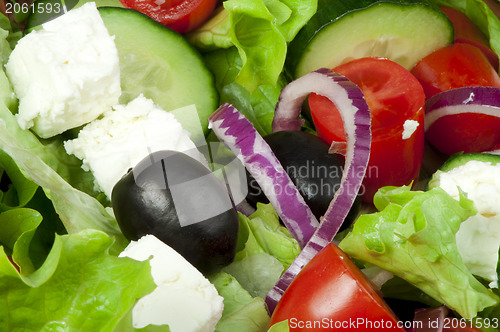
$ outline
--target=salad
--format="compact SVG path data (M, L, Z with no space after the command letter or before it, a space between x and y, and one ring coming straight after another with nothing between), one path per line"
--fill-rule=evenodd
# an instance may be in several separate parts
M496 203L500 196L500 81L499 72L500 36L499 3L476 0L450 1L443 0L255 1L244 0L154 1L119 0L77 1L37 0L33 2L2 2L0 21L0 199L0 331L292 331L297 330L500 331L499 255L500 245L500 212Z

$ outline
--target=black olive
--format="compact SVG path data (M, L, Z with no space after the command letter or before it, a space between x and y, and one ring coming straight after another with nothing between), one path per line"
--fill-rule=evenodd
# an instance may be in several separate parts
M407 300L399 299L384 297L386 304L388 304L400 321L406 322L407 321L413 321L415 314L417 310L430 307L429 306L420 302Z
M325 213L336 191L340 186L345 160L341 154L332 154L328 152L329 148L328 144L315 135L300 131L279 131L266 136L264 138L296 186L313 213L319 219ZM253 177L247 174L249 191L246 199L251 205L260 202L267 203L268 201L261 189ZM341 229L345 228L350 225L357 215L361 206L361 200L359 194Z
M216 271L233 261L236 251L239 222L237 213L225 187L210 170L194 159L185 154L171 151L154 152L142 161L117 182L112 191L112 206L119 226L126 238L130 240L136 240L147 234L152 234L173 248L203 273L208 274Z

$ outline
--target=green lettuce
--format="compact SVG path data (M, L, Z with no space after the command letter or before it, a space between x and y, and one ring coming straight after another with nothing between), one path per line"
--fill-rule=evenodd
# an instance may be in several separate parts
M21 171L35 183L43 188L46 195L52 202L68 233L75 233L85 229L95 229L103 231L110 235L114 236L117 241L115 247L117 253L126 246L127 242L120 231L115 219L102 204L93 197L75 188L43 160L43 156L54 157L53 153L41 154L36 153L49 150L39 142L31 141L30 145L33 149L26 146L26 137L32 138L30 131L23 131L18 127L14 132L15 136L10 132L17 124L12 118L8 127L5 120L0 119L0 149L10 155ZM5 107L0 106L0 113L6 114ZM59 167L65 167L62 163Z
M279 223L279 219L273 207L269 204L258 204L256 211L249 217L240 214L240 223L239 242L242 249L237 252L234 262L227 266L223 270L235 277L242 286L253 296L265 297L269 291L300 252L300 247L298 243L291 235L287 229Z
M249 119L260 134L265 135L270 134L272 130L271 126L274 115L274 110L280 94L281 89L286 85L286 81L283 75L281 75L275 85L267 84L259 85L253 92L249 92L244 86L236 82L235 79L242 67L242 60L235 47L227 49L222 49L205 54L204 58L207 65L214 74L217 88L220 96L220 103L229 103L233 105Z
M279 322L271 326L269 330L266 332L289 332L289 327L288 320L284 320L284 321Z
M339 246L353 258L378 266L409 282L441 303L445 304L464 318L474 318L482 309L498 304L498 296L489 290L472 275L465 266L456 246L455 235L461 223L476 212L472 201L463 196L457 202L439 187L426 192L410 191L410 187L385 187L378 191L374 199L375 206L380 212L361 216L356 222L352 231L341 242Z
M223 8L210 20L201 27L188 35L188 40L203 52L205 60L209 68L215 75L216 83L220 96L220 103L231 103L251 121L261 135L271 134L271 125L274 114L274 110L281 90L288 81L284 73L284 65L287 52L287 45L316 11L317 0L229 0L223 2Z
M14 22L10 21L6 15L0 15L0 60L4 65L7 61L11 51L17 43L20 38L22 38L23 34L18 25Z
M298 243L284 226L280 224L278 215L271 204L266 204L258 203L256 211L248 217L240 214L240 226L247 229L247 231L241 231L239 240L245 239L245 248L237 253L236 260L240 260L253 254L261 252L267 253L276 258L282 264L285 269L291 264L301 251L300 247Z
M215 275L208 278L214 284L220 295L224 297L224 309L222 317L215 330L219 332L231 331L256 332L265 331L270 320L264 301L265 296L278 280L283 272L293 261L300 252L300 248L298 244L285 227L280 224L279 219L273 207L269 204L258 204L256 211L249 217L239 214L240 226L238 250L234 262Z
M241 286L235 278L225 272L220 272L208 278L210 279L220 294L224 299L224 305L223 314L215 329L216 332L231 332L235 331L246 332L258 332L265 331L270 319L263 299L259 297L253 297L244 289Z
M242 67L236 78L236 82L252 93L259 85L276 85L283 69L287 50L287 43L291 41L302 27L316 11L317 5L317 0L228 0L223 2L224 10L199 29L190 35L189 40L196 46L203 49L225 48L235 45L242 60Z
M4 248L0 246L0 330L5 331L21 330L26 331L111 331L131 309L139 298L151 292L155 287L148 261L141 262L126 258L120 258L110 255L109 251L114 240L103 232L92 230L87 230L73 234L56 236L51 252L42 266L31 273L19 273L6 255ZM29 225L23 225L24 232L7 236L7 242L11 243L17 236L14 246L14 256L22 254L29 242L27 234L33 230ZM31 217L35 224L40 221L35 211L24 211L23 221L28 224ZM24 256L25 261L19 263L23 272L28 258Z
M38 185L31 181L30 179L26 178L12 158L7 154L0 150L0 177L7 176L11 184L6 184L0 187L0 211L5 211L12 208L25 206L33 197L38 189Z

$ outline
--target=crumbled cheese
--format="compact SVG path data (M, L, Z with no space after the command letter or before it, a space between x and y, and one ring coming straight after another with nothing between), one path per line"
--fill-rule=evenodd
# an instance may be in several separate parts
M500 204L500 165L492 165L488 163L472 160L447 172L440 173L440 186L454 198L459 200L459 189L466 193L468 198L473 201L478 212L477 215L471 217L462 223L456 235L457 245L465 264L472 273L492 282L491 286L497 287L498 278L496 272L500 242Z
M20 40L11 54L6 67L6 72L20 101L17 119L22 129L32 129L39 137L46 138L54 136L72 128L78 127L93 120L116 104L121 94L118 53L112 36L110 36L97 10L95 3L88 3L44 24L41 30L31 32Z
M406 120L404 124L403 123L403 128L402 139L405 140L410 138L416 130L419 125L418 121L412 120Z
M495 215L500 214L500 205L498 204L500 196L500 164L494 165L490 163L472 160L451 170L440 174L439 181L439 185L455 199L459 199L459 188L466 193L468 198L475 202L475 206L480 213L486 215Z
M95 120L83 128L76 139L64 142L64 146L68 154L73 154L83 161L82 167L86 170L90 170L93 174L95 179L96 189L102 191L110 198L113 187L128 170L136 165L150 153L163 150L171 150L183 152L206 165L206 161L189 137L189 135L171 113L165 111L143 96L141 95L126 105L118 105L112 110L105 113L102 118Z
M142 328L148 325L163 325L168 324L171 332L207 332L214 331L216 325L222 316L223 306L223 299L217 292L216 288L194 267L173 249L152 235L146 235L136 242L132 241L128 247L121 253L119 257L129 257L139 261L143 261L153 256L150 262L152 275L157 287L153 292L140 299L133 309L132 314L134 328Z

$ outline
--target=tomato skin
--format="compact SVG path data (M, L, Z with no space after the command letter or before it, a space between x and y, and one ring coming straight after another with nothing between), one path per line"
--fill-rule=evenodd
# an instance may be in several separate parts
M489 42L485 35L478 28L465 14L458 10L454 8L447 6L440 6L441 11L443 11L452 23L454 28L455 39L465 39L475 41L489 47Z
M334 244L330 243L317 254L302 270L286 290L271 317L270 326L284 320L289 320L290 331L334 331L338 330L347 331L355 330L360 331L405 331L397 326L398 319L376 291L371 283L344 252ZM349 322L360 322L364 321L367 325L357 325ZM307 325L308 322L316 322L317 326ZM376 322L386 324L375 328ZM345 326L335 326L335 322ZM371 322L373 328L369 327Z
M454 8L446 6L440 6L439 8L443 11L453 24L455 35L455 43L468 43L480 49L490 62L497 72L499 68L499 58L497 54L491 50L489 42L487 38L471 20L462 12Z
M391 60L380 58L362 58L347 63L334 68L334 71L344 75L360 87L370 108L372 120L372 142L369 163L361 191L364 202L371 203L375 193L381 186L392 185L397 186L408 185L413 181L417 180L423 159L424 141L424 130L423 125L425 96L422 88L416 79L404 68ZM341 118L334 104L324 97L312 93L309 98L309 105L311 113L318 135L328 143L346 141ZM407 139L402 140L403 126L406 120L412 120L418 123L416 131Z
M445 116L439 119L431 126L430 126L425 134L427 140L436 148L444 154L451 155L460 152L468 153L471 152L482 152L496 149L496 145L500 143L500 119L491 115L464 113L466 114L461 114Z
M489 86L500 87L500 79L496 71L481 51L477 48L471 45L463 43L456 43L439 49L420 60L410 72L420 81L425 93L427 99L438 93L455 88L470 86Z
M185 33L194 29L201 25L211 14L214 10L217 4L218 0L165 0L160 5L158 1L152 0L119 0L125 7L137 10L149 16L158 22L180 33Z
M470 86L487 86L500 87L500 78L497 73L481 51L472 45L458 43L440 49L423 58L411 71L420 82L428 98L438 93L451 89ZM492 150L500 143L500 119L489 115L465 113L467 114L450 115L442 117L430 126L425 134L426 139L437 149L443 153L449 155L459 152L482 152Z

